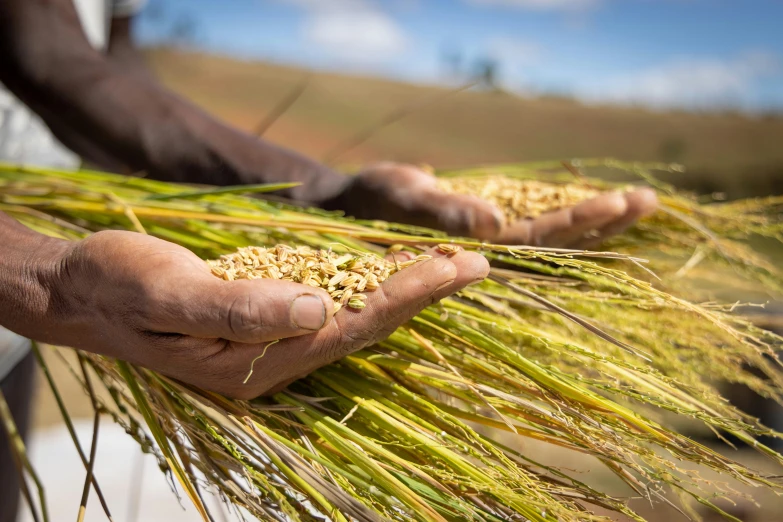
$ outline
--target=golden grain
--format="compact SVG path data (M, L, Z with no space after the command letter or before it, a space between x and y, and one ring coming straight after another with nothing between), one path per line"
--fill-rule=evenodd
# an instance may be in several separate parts
M544 213L572 206L600 195L601 190L582 184L560 184L498 176L487 176L485 177L459 177L438 179L438 187L446 193L473 195L492 203L502 211L509 223L522 219L537 217Z
M440 244L436 246L439 251L444 254L448 257L451 257L459 252L463 250L461 246L450 244Z
M382 282L398 270L396 264L373 254L338 254L325 250L315 250L305 246L295 248L285 245L278 245L269 248L252 246L238 249L238 251L206 262L215 276L228 281L243 279L277 279L295 282L326 290L335 302L335 312L344 306L359 310L365 307L366 295L361 292L376 290ZM399 270L433 257L428 255L420 255L399 265Z

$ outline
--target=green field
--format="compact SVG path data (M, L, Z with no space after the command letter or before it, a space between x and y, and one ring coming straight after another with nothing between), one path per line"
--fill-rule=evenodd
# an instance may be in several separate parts
M465 166L478 164L607 156L630 160L677 162L686 165L688 172L673 180L677 185L702 192L723 191L734 197L780 192L783 181L783 115L753 116L731 113L658 112L635 107L587 106L568 99L551 97L525 98L502 92L461 92L450 96L445 89L364 77L319 73L312 74L304 94L267 133L267 138L321 159L367 126L373 126L394 111L431 98L439 101L413 110L402 119L375 132L367 142L338 159L343 165L381 159L426 163L438 166ZM149 61L158 76L173 89L223 119L244 129L252 129L310 73L304 70L266 63L245 61L157 48L148 52Z

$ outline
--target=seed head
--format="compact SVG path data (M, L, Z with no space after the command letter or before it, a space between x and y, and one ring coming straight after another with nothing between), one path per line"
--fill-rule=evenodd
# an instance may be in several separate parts
M353 309L361 309L365 308L366 305L364 301L354 298L353 298L348 301L348 307L352 308Z
M504 214L508 223L527 218L534 218L544 213L572 206L602 194L598 189L580 183L560 184L543 182L535 180L518 179L502 176L486 176L484 177L459 177L438 179L437 184L441 190L448 193L472 195L477 196L497 206Z
M438 244L437 247L438 251L450 257L454 255L463 250L461 246L450 244Z
M326 290L335 302L335 312L345 305L351 308L359 310L365 307L366 295L361 292L376 290L381 283L397 270L394 263L373 254L338 254L325 250L314 250L304 246L295 248L285 245L278 245L268 248L252 246L239 249L234 253L221 256L220 259L207 262L215 276L228 281L240 279L280 279L308 285ZM414 259L400 264L400 269L432 257L425 255L421 255Z

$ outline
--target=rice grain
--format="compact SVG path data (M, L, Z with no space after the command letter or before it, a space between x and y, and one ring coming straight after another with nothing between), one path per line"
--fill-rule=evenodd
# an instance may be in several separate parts
M523 219L535 218L545 213L573 206L582 202L599 196L602 192L595 188L579 183L561 184L499 176L487 176L483 177L459 177L438 179L438 187L447 193L477 196L497 206L504 214L508 223Z
M345 306L359 310L365 307L366 296L363 292L376 290L380 284L397 271L433 257L428 255L420 255L413 259L398 264L373 254L337 254L329 250L315 250L306 246L294 247L282 245L267 248L255 246L240 248L234 253L223 255L219 259L206 262L215 276L228 281L243 279L275 279L295 282L326 290L334 300L336 311Z

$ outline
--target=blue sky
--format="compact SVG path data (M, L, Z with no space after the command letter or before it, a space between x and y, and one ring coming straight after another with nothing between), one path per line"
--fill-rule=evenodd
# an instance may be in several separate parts
M570 95L589 103L630 103L662 108L675 107L698 108L731 107L749 110L783 110L783 2L777 0L284 0L150 0L137 25L137 35L142 43L156 43L168 37L176 20L189 19L195 28L195 45L208 51L248 58L296 64L319 69L379 75L419 82L453 83L459 81L447 73L443 58L446 53L461 57L462 68L468 71L479 58L490 57L499 63L500 80L504 87L523 93L551 92Z

